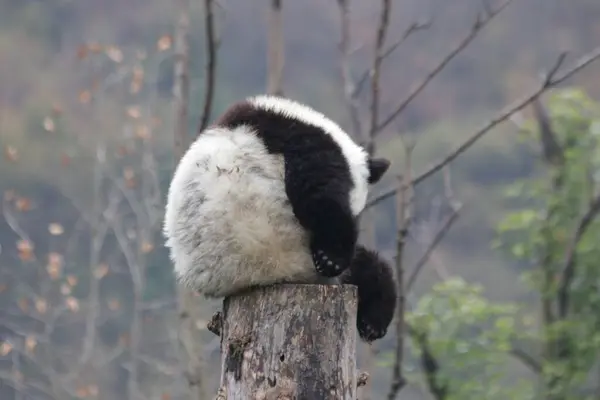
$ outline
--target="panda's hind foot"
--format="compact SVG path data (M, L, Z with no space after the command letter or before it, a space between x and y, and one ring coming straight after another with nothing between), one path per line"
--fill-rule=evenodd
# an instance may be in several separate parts
M350 267L350 273L344 277L344 283L355 284L358 290L358 304L357 327L360 337L365 341L370 342L382 338L386 334L395 312L397 297L396 285L391 267L375 252L358 245Z

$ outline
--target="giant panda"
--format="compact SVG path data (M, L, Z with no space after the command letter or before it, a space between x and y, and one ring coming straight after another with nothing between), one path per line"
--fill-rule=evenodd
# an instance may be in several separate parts
M369 185L379 181L390 165L389 160L372 158L344 132L340 126L313 108L287 98L259 94L233 104L212 125L200 133L177 165L168 193L163 230L178 281L209 298L222 298L253 287L282 283L344 283L356 285L358 290L357 328L361 338L368 342L384 337L394 314L397 294L390 266L376 253L357 244L359 217L366 204Z

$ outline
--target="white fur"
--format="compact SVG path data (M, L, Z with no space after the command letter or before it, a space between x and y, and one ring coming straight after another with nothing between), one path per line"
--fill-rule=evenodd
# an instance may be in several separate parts
M209 297L225 297L249 286L288 282L304 283L333 282L317 274L310 252L308 236L295 217L285 191L284 166L283 156L269 154L263 143L250 128L242 126L233 130L222 128L210 128L199 136L179 162L169 189L163 230L178 281ZM334 123L321 114L297 103L281 99L268 97L257 97L252 100L257 106L288 115L325 129L340 146L350 165L354 186L351 196L352 211L357 214L365 207L368 185L368 172L365 152L357 145Z
M284 166L282 157L269 154L263 144L248 128L241 127L232 131L224 129L211 129L203 133L191 146L178 165L169 190L166 210L164 230L178 280L209 297L223 297L254 284L264 285L279 282L316 282L318 278L309 252L307 234L297 221L287 200L284 183Z
M332 137L340 148L349 165L354 186L350 194L350 203L353 214L357 215L365 208L368 192L368 181L369 173L367 163L367 153L362 147L358 146L340 126L330 119L321 113L307 106L289 99L265 95L260 95L248 99L249 102L259 108L272 111L279 114L292 117L307 124L320 128Z

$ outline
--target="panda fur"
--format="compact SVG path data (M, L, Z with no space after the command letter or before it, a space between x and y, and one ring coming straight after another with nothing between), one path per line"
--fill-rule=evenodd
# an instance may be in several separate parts
M285 98L261 95L235 103L210 127L201 133L179 162L169 189L165 216L164 233L178 281L209 298L225 297L251 287L283 283L347 283L357 285L359 298L357 324L361 338L371 341L384 336L393 316L396 302L396 292L390 267L375 253L357 244L358 218L366 203L369 184L377 182L389 167L389 161L382 159L371 159L336 123L309 107Z

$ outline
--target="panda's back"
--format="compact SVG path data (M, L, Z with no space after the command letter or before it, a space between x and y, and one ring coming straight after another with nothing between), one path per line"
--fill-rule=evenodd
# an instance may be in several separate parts
M308 247L307 235L295 218L285 191L283 156L269 153L259 138L248 128L242 126L234 129L212 128L202 133L180 161L171 184L165 219L165 232L178 279L209 297L222 297L249 286L285 282L312 282L316 277Z

